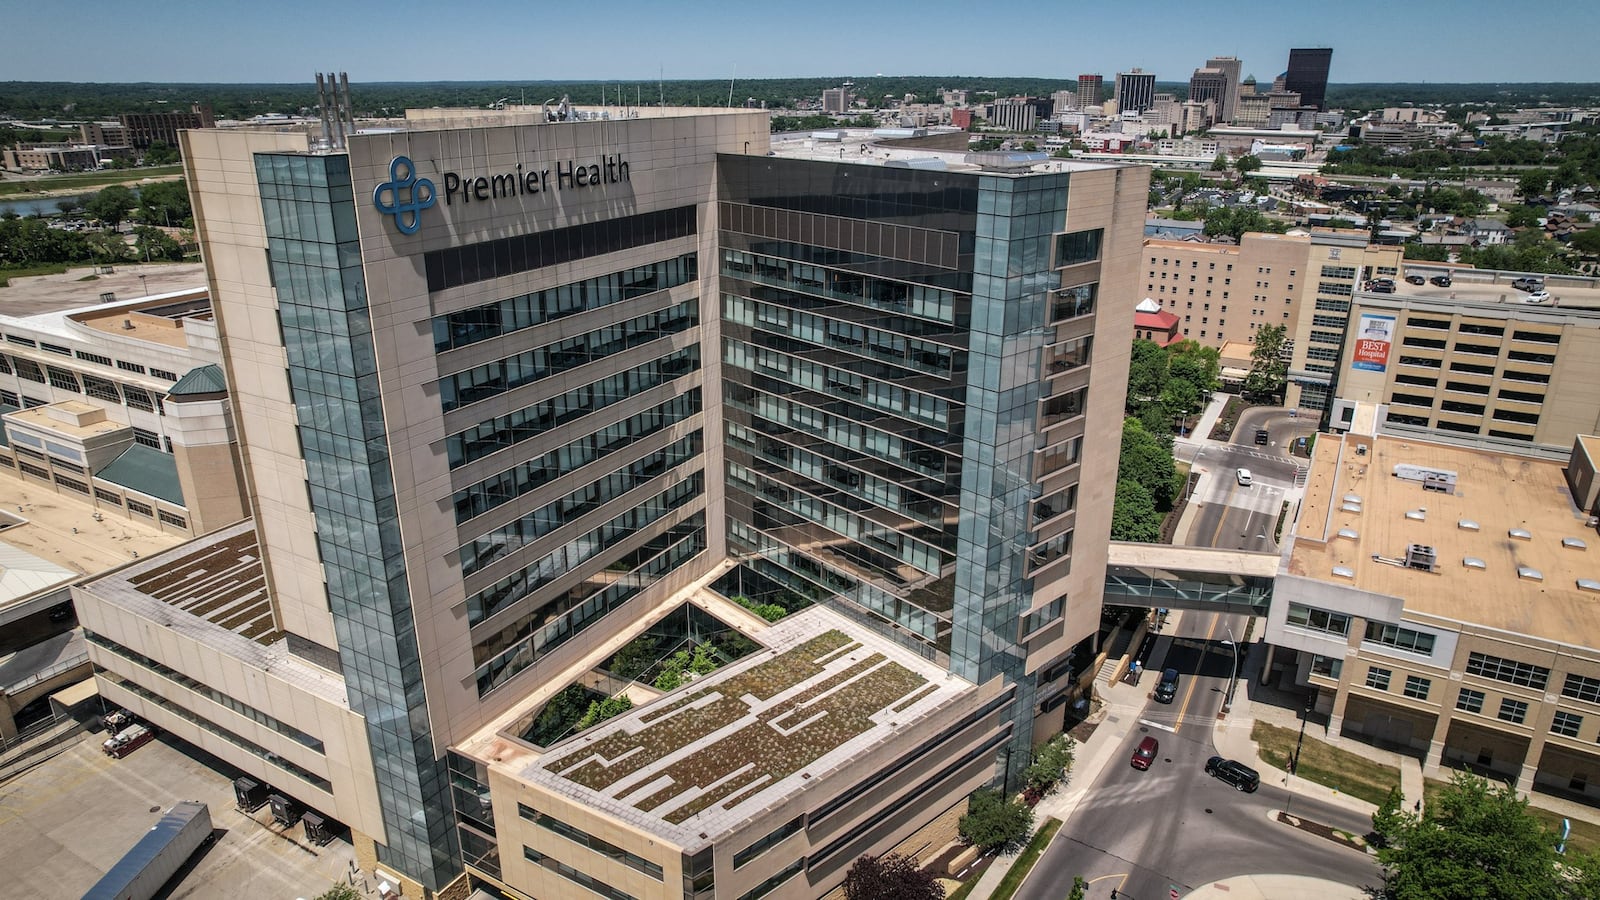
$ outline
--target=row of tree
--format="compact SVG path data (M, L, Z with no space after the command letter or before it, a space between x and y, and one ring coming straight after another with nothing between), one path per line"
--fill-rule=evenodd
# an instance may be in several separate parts
M143 225L134 228L132 245L121 233L110 231L84 233L48 227L45 221L36 217L0 219L0 270L36 267L41 265L82 263L109 264L128 261L178 261L184 257L183 245L161 229Z
M1220 352L1190 340L1180 341L1165 348L1142 338L1133 343L1130 367L1111 532L1112 540L1158 543L1165 515L1176 505L1185 487L1185 477L1178 471L1172 450L1176 425L1202 408L1220 385Z

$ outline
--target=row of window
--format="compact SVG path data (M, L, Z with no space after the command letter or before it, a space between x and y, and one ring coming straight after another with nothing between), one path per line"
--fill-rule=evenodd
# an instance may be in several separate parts
M458 554L463 576L470 575L595 510L654 478L698 457L703 448L703 433L698 430L672 444L592 481L585 486L461 545Z
M1407 675L1403 689L1404 697L1426 701L1431 691L1431 680L1421 676ZM1382 691L1389 691L1393 672L1389 669L1373 666L1369 668L1365 683L1367 687Z
M636 267L436 317L432 321L436 353L462 347L585 311L625 301L694 281L697 277L697 254L690 253Z
M724 381L724 395L727 405L766 420L778 429L796 429L806 433L826 434L832 443L925 475L941 478L945 473L945 453L904 439L896 435L845 417L831 414L792 400L757 390L746 384Z
M829 318L786 307L728 294L723 296L724 320L795 338L812 344L840 349L888 363L944 377L951 376L956 353L951 347L895 333Z
M546 654L582 632L706 548L704 529L700 529L629 573L620 574L604 589L582 600L550 621L537 625L530 623L527 634L476 670L474 674L480 698L506 683ZM668 509L681 506L704 492L704 474L698 471L694 476L676 485L662 496Z
M659 881L664 881L663 869L659 864L643 858L519 802L517 806L519 816L595 853L624 864Z
M457 525L463 523L524 494L560 476L620 450L700 411L700 389L693 389L653 408L612 424L534 459L497 473L453 494Z
M449 468L454 469L531 439L558 425L568 422L698 370L700 363L700 350L697 344L513 412L481 423L446 439Z
M73 351L63 346L42 342L37 345L39 349L108 367L115 367L121 370L146 375L147 369L145 365L110 358L101 354L81 350ZM152 376L175 382L180 378L177 373L151 366L147 371ZM14 344L30 347L37 346L32 339L8 334L5 339ZM0 366L8 359L4 354L0 354ZM24 358L16 357L19 361Z
M1159 261L1161 265L1168 265L1170 260L1174 265L1181 267L1183 259L1171 260L1168 258L1163 258ZM1208 264L1208 270L1214 271L1217 265L1214 261ZM1157 265L1157 257L1150 257L1149 261L1151 265ZM1233 264L1225 264L1225 271L1231 272L1233 269ZM1190 263L1191 268L1198 268L1198 262L1191 260Z
M320 754L325 754L325 745L321 740L229 695L214 689L166 665L95 632L85 632L87 640L190 691L270 729Z
M799 387L925 424L937 428L947 428L950 416L949 403L945 399L862 376L854 372L820 364L804 358L764 347L755 346L729 338L724 340L724 362Z
M19 357L9 361L0 353L0 374L12 374L21 379L51 386L63 391L86 394L91 397L116 403L124 403L131 408L165 415L161 396L138 386L118 383L83 372L81 384L78 373L50 366L41 367L34 361ZM0 397L0 401L22 406L19 402ZM45 405L41 400L30 405ZM0 392L15 398L15 394Z
M432 292L693 235L697 232L696 207L684 206L439 250L424 253L424 265L428 289Z
M446 412L505 393L534 382L689 329L698 323L698 300L687 301L543 346L524 351L471 369L444 376L439 381L441 407Z
M868 276L860 273L743 251L723 249L722 271L725 275L810 294L951 324L955 321L955 293L931 286Z

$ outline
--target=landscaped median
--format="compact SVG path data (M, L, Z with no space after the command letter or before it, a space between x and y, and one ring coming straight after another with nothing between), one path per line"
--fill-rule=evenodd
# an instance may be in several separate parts
M991 900L1009 900L1019 888L1063 823L1058 819L1050 818L1045 821L1006 872L999 885L991 895ZM948 900L963 900L972 893L982 876L982 871L975 873L958 889L949 895Z
M1331 788L1375 805L1381 805L1391 789L1401 783L1401 774L1397 767L1376 762L1366 757L1340 749L1324 742L1307 738L1301 747L1296 774L1309 781ZM1251 736L1258 746L1260 757L1265 764L1284 771L1288 771L1288 762L1294 755L1298 739L1297 730L1256 721Z

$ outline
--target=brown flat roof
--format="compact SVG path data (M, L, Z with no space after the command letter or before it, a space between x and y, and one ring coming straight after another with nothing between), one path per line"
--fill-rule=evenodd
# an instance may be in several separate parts
M128 310L111 310L106 312L74 317L83 325L97 331L178 348L187 346L182 320Z
M234 533L194 542L187 553L177 551L164 555L160 565L139 571L126 569L125 581L136 591L263 644L272 644L283 636L274 627L257 534L253 527L232 529Z
M1288 573L1403 599L1407 612L1449 619L1570 644L1600 647L1600 594L1577 589L1578 579L1600 580L1600 537L1572 502L1561 463L1388 436L1319 435L1288 561ZM1425 490L1421 482L1396 476L1396 466L1424 467L1457 473L1454 494ZM1438 557L1434 572L1426 572L1383 561L1404 559L1410 544L1433 546ZM1518 575L1520 566L1542 574L1541 581ZM1587 549L1563 546L1569 537L1583 541ZM1482 562L1481 569L1463 564L1466 557Z

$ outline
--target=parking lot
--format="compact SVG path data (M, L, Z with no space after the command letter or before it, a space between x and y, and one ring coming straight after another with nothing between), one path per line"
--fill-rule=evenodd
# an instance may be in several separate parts
M218 840L200 850L167 898L257 897L287 899L314 897L345 878L354 861L353 847L342 836L319 848L306 843L300 824L287 829L272 824L270 806L250 816L235 808L231 774L221 762L166 736L117 761L99 752L104 733L92 732L70 749L0 786L0 886L4 896L38 898L79 898L176 802L189 799L208 803Z

